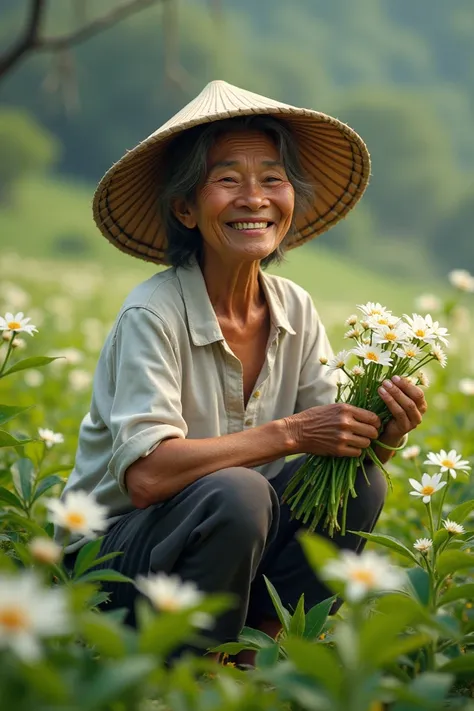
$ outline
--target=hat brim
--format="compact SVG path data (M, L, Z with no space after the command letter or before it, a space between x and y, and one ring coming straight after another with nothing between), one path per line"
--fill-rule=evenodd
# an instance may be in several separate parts
M158 130L127 153L104 175L96 190L93 201L93 212L95 221L103 235L120 250L136 257L159 264L166 264L166 236L158 208L163 155L169 143L177 134L197 125L247 115L270 115L284 120L292 132L298 148L301 165L314 189L314 200L305 212L296 218L296 230L287 241L287 248L292 249L325 232L346 216L362 196L368 183L370 172L370 157L364 142L353 129L329 115L311 110L293 107L232 87L224 82L213 82L233 89L246 99L246 104L229 109L204 113L198 111L191 117L182 117L183 112L195 104L195 100ZM250 104L248 96L260 99Z

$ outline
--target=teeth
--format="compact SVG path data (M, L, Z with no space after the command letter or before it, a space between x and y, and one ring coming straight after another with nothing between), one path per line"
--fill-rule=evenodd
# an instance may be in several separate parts
M248 223L250 222L236 222L234 223L230 223L232 228L240 230L253 229L263 229L268 227L269 222L257 222L259 223L254 222Z

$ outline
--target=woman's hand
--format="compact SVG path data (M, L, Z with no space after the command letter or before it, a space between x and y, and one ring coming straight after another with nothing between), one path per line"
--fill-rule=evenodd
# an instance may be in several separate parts
M370 445L372 440L377 438L381 422L377 415L366 410L344 403L338 403L325 406L314 407L292 416L285 418L290 436L294 444L293 453L303 453L323 455L359 457L364 449Z
M399 447L404 435L419 426L427 409L427 404L422 389L412 384L408 379L395 376L391 380L385 381L378 392L392 415L392 419L388 423L379 441L391 447ZM392 455L385 450L382 456L382 450L378 452L382 457L382 461L386 460Z

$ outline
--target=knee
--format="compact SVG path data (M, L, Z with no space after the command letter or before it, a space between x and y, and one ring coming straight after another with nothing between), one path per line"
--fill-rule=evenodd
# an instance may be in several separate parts
M256 471L242 467L235 467L222 470L208 475L202 481L206 483L206 487L211 498L213 514L217 517L219 525L226 528L226 534L235 537L236 542L240 546L246 543L252 544L257 540L265 541L273 525L278 521L279 509L278 498L274 489L264 477Z

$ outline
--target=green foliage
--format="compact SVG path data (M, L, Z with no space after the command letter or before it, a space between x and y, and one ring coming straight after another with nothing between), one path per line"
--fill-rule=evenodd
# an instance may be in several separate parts
M13 194L13 190L20 180L34 173L46 173L59 156L59 140L51 133L41 126L24 110L4 107L0 111L0 153L2 157L0 164L0 201L8 202Z

